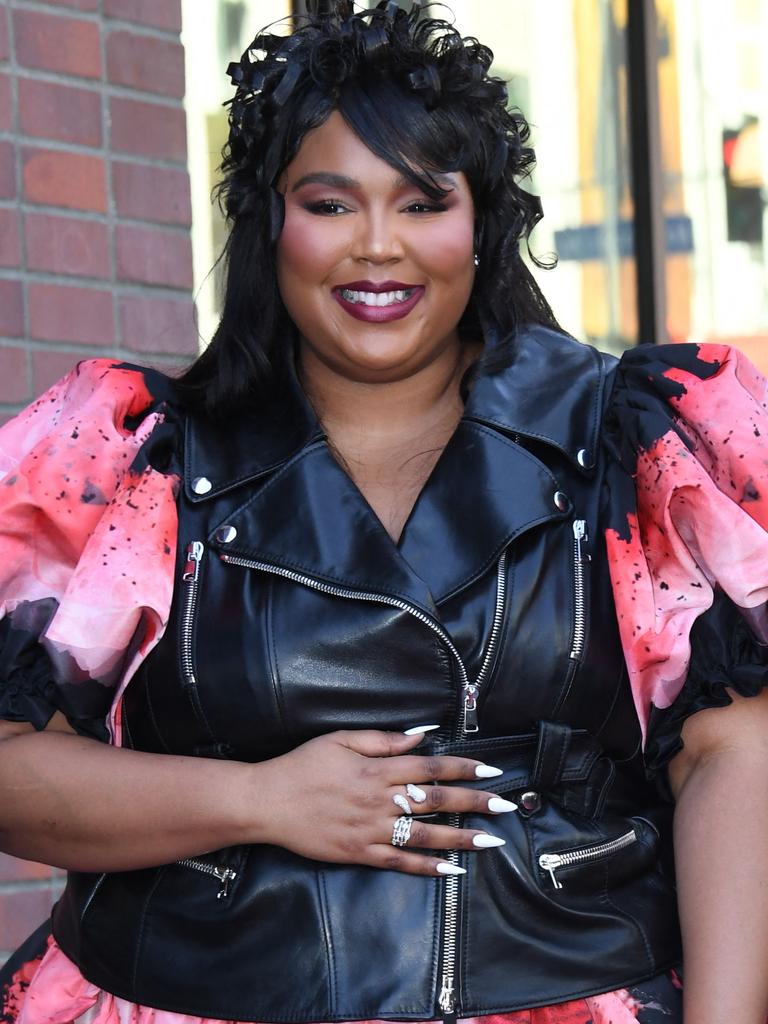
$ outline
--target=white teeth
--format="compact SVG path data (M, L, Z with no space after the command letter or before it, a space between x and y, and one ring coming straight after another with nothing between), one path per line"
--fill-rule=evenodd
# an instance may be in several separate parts
M412 296L414 289L398 290L378 293L345 289L341 289L341 295L347 302L363 304L374 307L381 307L403 302Z

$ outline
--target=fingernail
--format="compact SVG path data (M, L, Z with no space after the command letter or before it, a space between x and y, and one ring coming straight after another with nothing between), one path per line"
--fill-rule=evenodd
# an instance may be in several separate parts
M424 790L413 784L407 784L406 789L407 795L417 803L421 803L425 802L427 798L427 794Z
M481 833L474 836L472 841L474 846L478 848L490 848L505 845L505 840L501 838L485 833Z
M493 813L503 813L517 810L517 804L499 797L493 797L489 799L488 806L488 810Z
M441 862L437 864L436 869L439 874L450 875L458 875L467 874L466 869L448 862Z
M438 725L418 725L410 728L404 731L404 735L412 736L413 735L420 735L432 731L437 730L441 727Z
M475 771L475 776L478 778L494 778L503 775L503 770L489 765L481 764L476 766Z

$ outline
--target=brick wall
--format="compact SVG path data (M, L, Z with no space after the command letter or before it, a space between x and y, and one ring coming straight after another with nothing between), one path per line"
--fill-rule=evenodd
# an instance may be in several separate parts
M164 367L183 365L197 349L191 293L190 195L186 164L183 49L180 43L181 3L175 0L0 0L0 419L6 419L85 356L112 355ZM0 856L0 963L46 916L61 885L62 872Z

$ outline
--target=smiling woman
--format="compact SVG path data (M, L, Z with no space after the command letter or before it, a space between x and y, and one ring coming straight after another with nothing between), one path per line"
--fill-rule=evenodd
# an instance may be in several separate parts
M760 692L768 676L768 385L742 357L722 346L639 349L616 361L562 333L520 256L541 206L520 184L534 161L523 116L507 109L505 84L489 74L491 51L415 5L408 12L389 0L364 13L339 0L329 13L306 18L289 38L259 34L236 64L221 195L230 222L224 314L212 345L179 380L110 360L85 362L0 433L0 841L4 850L67 868L68 886L53 915L0 976L0 1016L5 1024L182 1024L474 1020L497 1024L669 1024L682 1021L680 919L686 955L686 1021L765 1024L768 991L762 953L768 944L768 702Z

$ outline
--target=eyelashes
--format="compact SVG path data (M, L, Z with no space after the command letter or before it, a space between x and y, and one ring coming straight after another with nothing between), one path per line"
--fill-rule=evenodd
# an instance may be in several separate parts
M334 217L349 212L353 212L342 200L326 199L303 204L303 208L308 212L316 215ZM407 205L402 212L420 214L428 214L445 212L450 208L444 203L419 200Z

